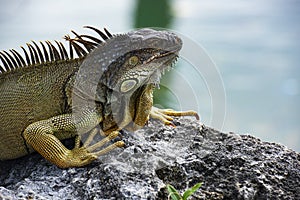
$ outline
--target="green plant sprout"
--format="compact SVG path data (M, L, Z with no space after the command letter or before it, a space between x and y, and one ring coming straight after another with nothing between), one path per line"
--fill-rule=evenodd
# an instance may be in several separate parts
M167 185L167 189L169 193L168 198L168 200L172 199L173 200L187 200L189 196L190 196L194 193L201 187L202 183L198 183L196 184L192 187L186 190L183 194L184 195L180 195L179 193L172 185L168 184Z

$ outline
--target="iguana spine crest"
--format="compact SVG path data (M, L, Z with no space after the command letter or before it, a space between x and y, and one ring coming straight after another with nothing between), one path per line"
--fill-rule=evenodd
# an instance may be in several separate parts
M64 35L64 39L69 42L69 54L67 51L63 43L59 41L55 40L56 48L51 42L47 40L43 42L40 40L40 47L35 41L31 41L33 44L26 43L28 50L21 46L22 51L23 49L24 57L20 53L13 49L10 49L9 52L5 51L0 51L0 59L2 63L0 66L0 73L8 72L18 68L38 64L44 64L50 62L61 60L65 60L84 57L90 52L97 46L102 43L111 38L114 37L105 27L103 32L96 28L89 26L84 27L95 31L102 38L100 39L90 35L79 35L74 30L70 31L77 37L72 38L68 35Z

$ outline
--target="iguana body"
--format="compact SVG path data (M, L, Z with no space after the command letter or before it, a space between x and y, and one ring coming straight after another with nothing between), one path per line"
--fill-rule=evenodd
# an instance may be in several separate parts
M197 115L194 111L182 112L177 112L170 110L160 110L152 107L152 93L158 82L162 71L175 60L182 44L180 39L172 33L143 29L122 35L113 36L105 29L105 34L94 28L88 27L98 32L104 41L91 36L75 34L76 38L65 37L70 43L70 50L68 54L62 44L57 42L58 48L54 47L50 42L46 41L48 51L41 42L40 46L27 44L30 53L23 49L26 55L24 59L16 51L12 50L8 53L4 51L0 52L0 57L3 64L0 68L0 113L1 117L0 124L0 160L14 159L32 152L37 151L48 160L60 167L78 167L88 164L102 154L107 152L116 147L122 147L124 143L119 141L99 151L98 148L118 135L120 129L135 130L141 127L146 123L150 116L161 120L166 124L173 124L170 116ZM59 140L76 137L74 149L68 150ZM96 126L100 127L106 138L92 145L91 141L97 133ZM90 133L84 145L80 147L80 136L86 132ZM75 50L79 58L73 58L73 50Z

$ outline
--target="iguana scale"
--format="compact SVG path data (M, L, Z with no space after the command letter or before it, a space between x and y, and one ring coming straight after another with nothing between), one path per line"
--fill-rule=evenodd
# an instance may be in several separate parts
M70 48L69 53L61 42L55 41L55 45L48 41L37 43L33 41L27 44L28 50L22 47L25 56L21 56L16 50L0 51L1 64L0 72L0 160L14 159L36 151L51 162L62 168L85 166L101 155L115 148L124 146L124 142L118 141L100 150L98 149L116 137L122 129L133 131L144 126L150 117L158 119L168 125L172 125L172 116L198 116L196 112L192 111L179 112L168 109L160 109L153 107L152 92L158 86L160 77L164 70L169 67L175 62L182 45L181 39L174 34L166 31L158 31L150 29L142 29L123 34L113 35L105 29L101 31L93 27L86 26L98 33L100 37L89 35L80 35L73 31L76 37L65 36ZM75 148L70 150L62 144L60 140L75 137ZM99 133L95 127L101 127L101 134L107 136L94 144L90 142ZM80 143L81 135L88 133L88 137L84 143Z

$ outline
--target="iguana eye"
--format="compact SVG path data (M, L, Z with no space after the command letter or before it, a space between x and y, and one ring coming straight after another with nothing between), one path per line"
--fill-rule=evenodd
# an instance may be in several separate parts
M134 66L138 64L139 60L140 59L136 56L131 56L128 61L129 65L130 65Z
M134 88L137 83L138 82L134 79L128 79L130 80L126 80L121 84L120 89L121 92L125 93L129 91Z

